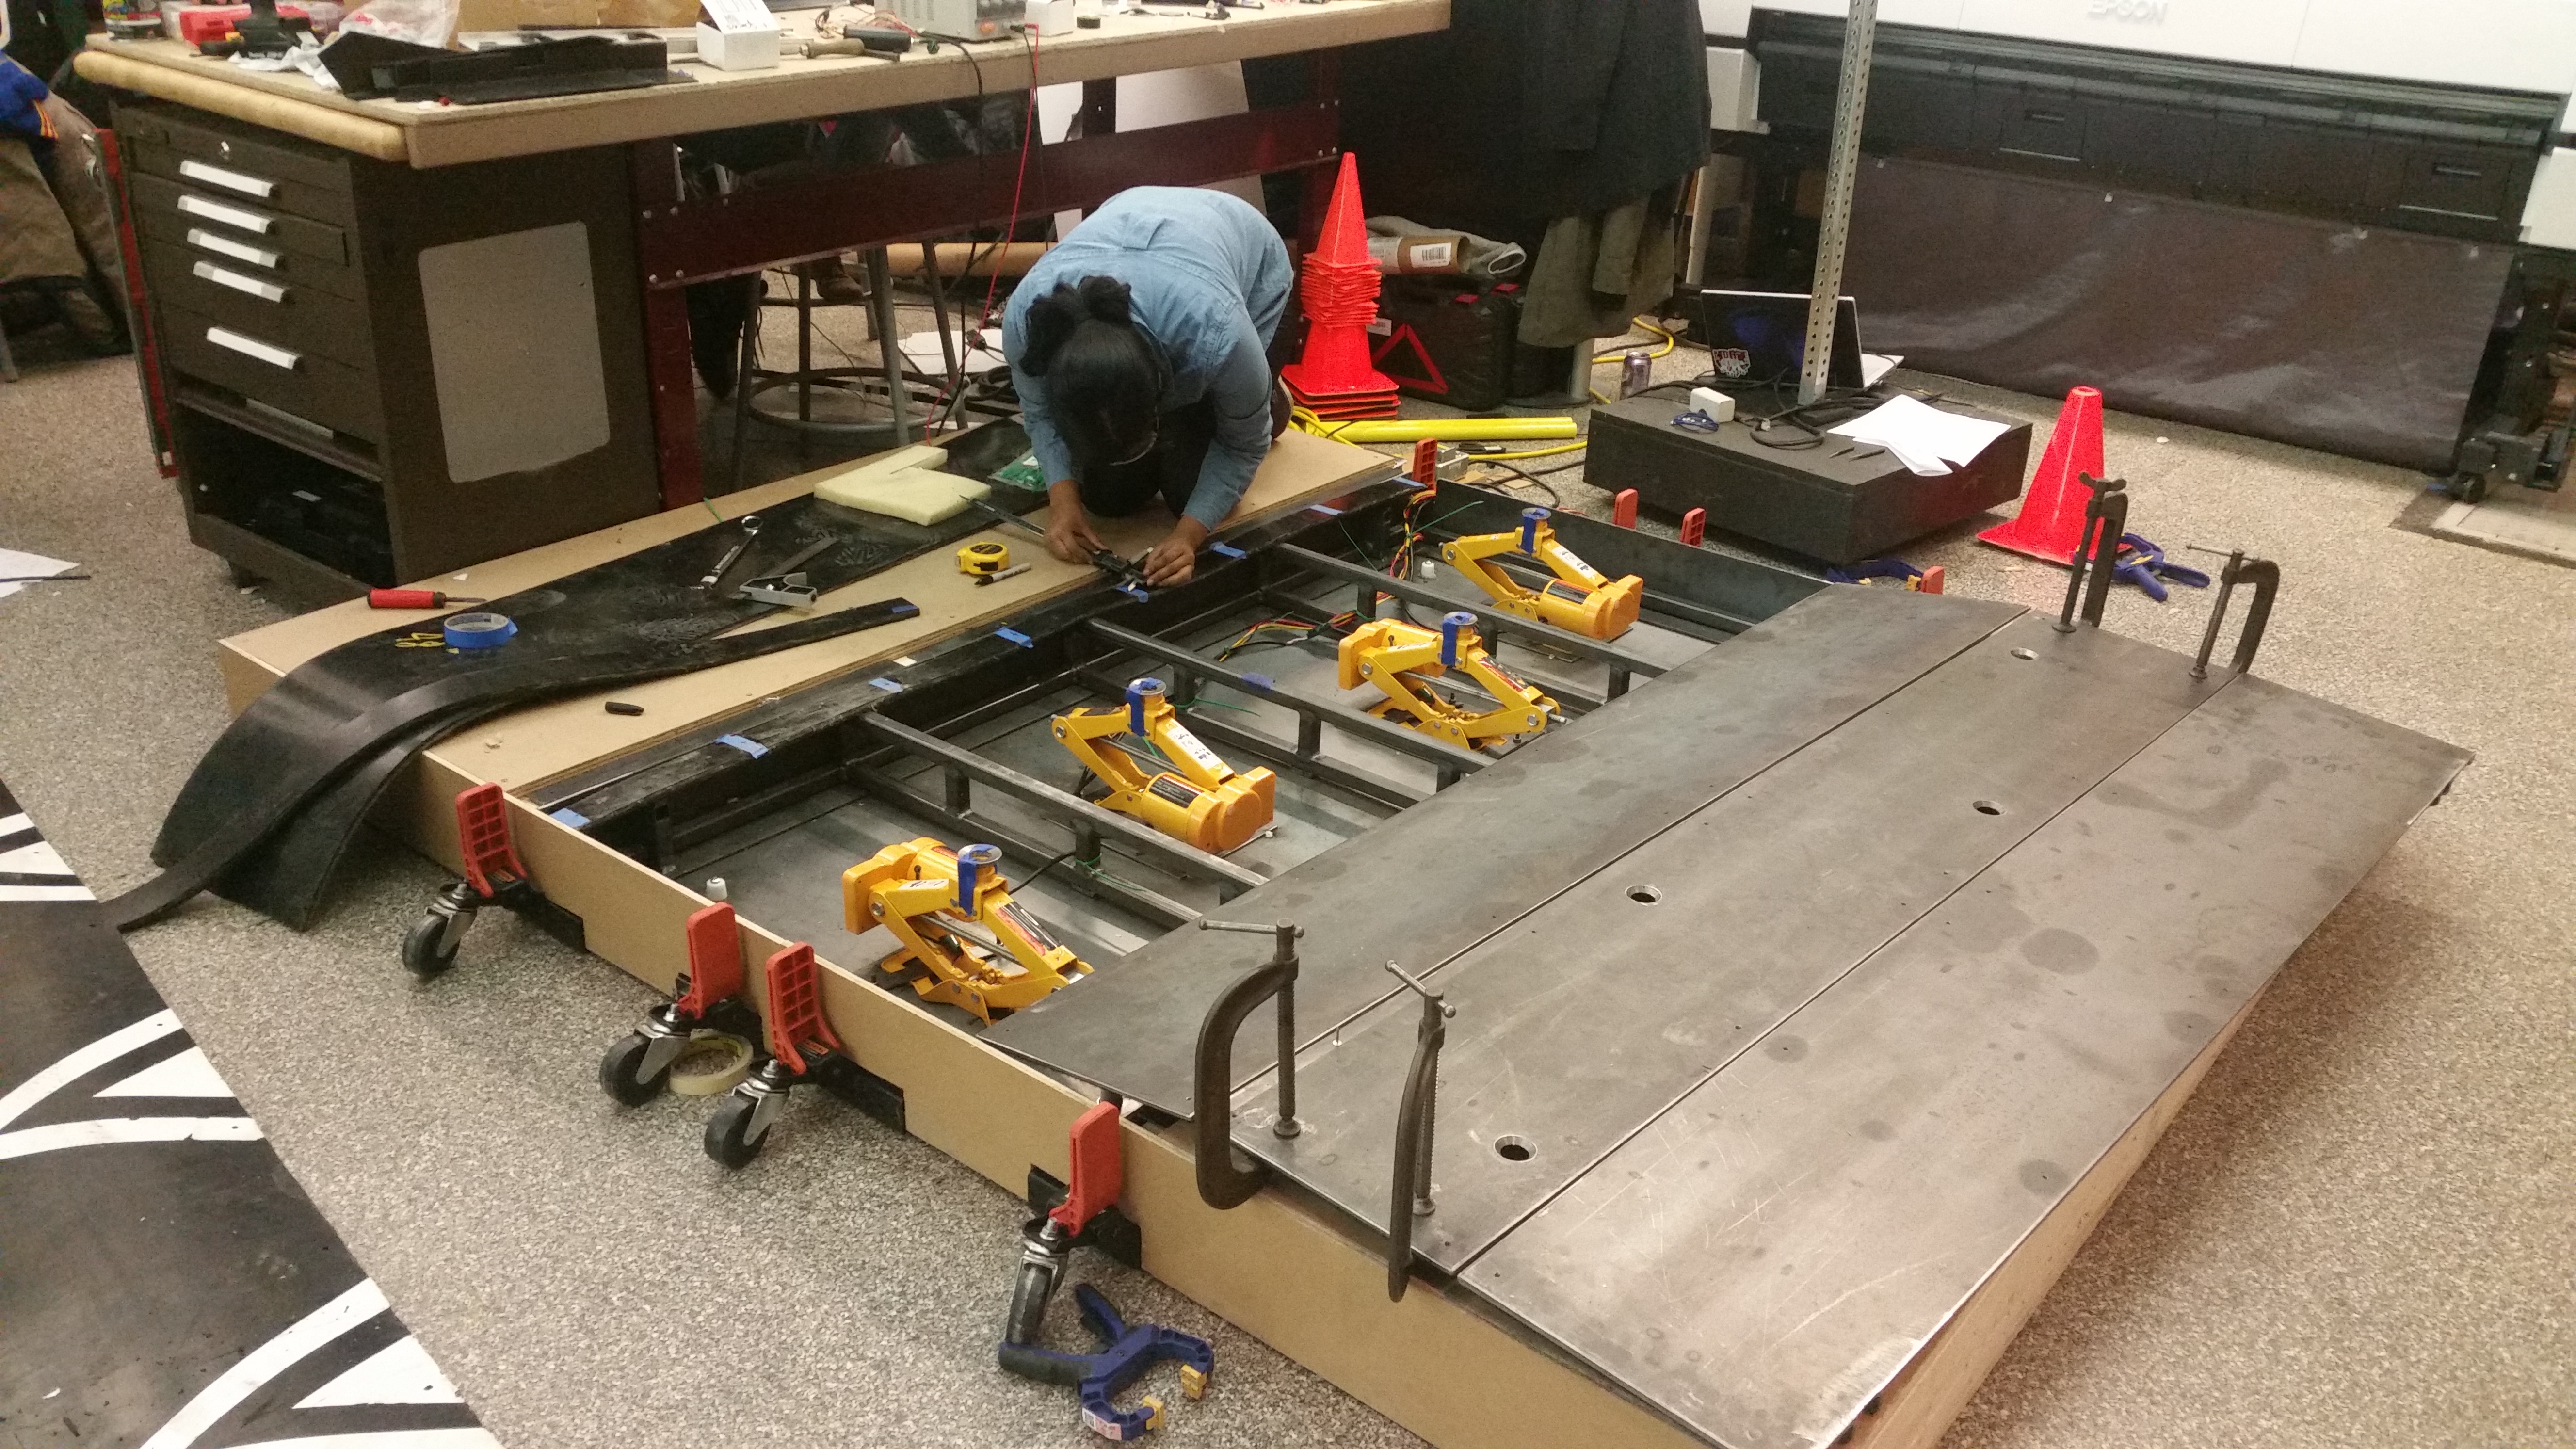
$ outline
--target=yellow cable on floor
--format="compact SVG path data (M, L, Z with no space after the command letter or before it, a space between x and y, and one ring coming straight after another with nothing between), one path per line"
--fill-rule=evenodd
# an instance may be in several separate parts
M1647 354L1650 358L1660 358L1672 352L1678 344L1676 335L1649 321L1644 316L1632 317L1633 325L1661 339L1662 346ZM1596 355L1592 360L1596 364L1618 361L1624 356L1624 351Z

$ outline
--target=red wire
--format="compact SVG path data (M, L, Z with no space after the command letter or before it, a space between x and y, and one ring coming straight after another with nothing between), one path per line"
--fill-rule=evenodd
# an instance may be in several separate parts
M1030 48L1031 78L1023 124L1024 133L1010 213L1012 222L1006 229L1004 255L1019 218L1027 162L1038 126L1035 110L1038 85L1039 40L1036 29L1028 29L1023 31ZM1002 271L1003 256L997 256L981 311L978 328L991 325L993 301Z

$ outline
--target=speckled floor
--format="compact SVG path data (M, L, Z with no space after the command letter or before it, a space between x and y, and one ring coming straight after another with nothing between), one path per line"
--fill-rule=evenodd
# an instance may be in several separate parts
M1955 1446L2564 1444L2576 1440L2576 1356L2568 1272L2576 1262L2576 1088L2567 993L2576 923L2576 572L2389 528L2423 481L2392 469L2140 419L2111 419L2110 468L2131 480L2133 528L2167 544L2240 545L2280 560L2286 581L2260 668L2275 679L2475 748L2480 759L2295 959L1950 1435ZM363 846L323 924L302 936L213 901L132 939L136 953L321 1206L493 1430L514 1449L839 1442L1082 1445L1068 1396L1002 1376L990 1360L1021 1214L1000 1189L834 1102L802 1098L756 1170L729 1177L699 1153L697 1103L615 1111L593 1085L596 1054L649 1004L636 983L501 916L477 926L464 967L424 987L398 971L392 945L442 877L422 861ZM80 560L99 577L0 599L0 773L102 895L140 881L161 810L224 720L211 641L281 616L183 539L173 492L150 471L130 363L42 365L0 392L0 544ZM1146 1279L1107 1274L1132 1311L1216 1337L1222 1370L1209 1399L1173 1407L1170 1445L1406 1444L1409 1435ZM1966 526L1908 550L1963 592L2053 605L2064 575L1972 544ZM2121 590L2110 627L2184 650L2196 643L2205 602L2187 590L2166 607ZM2046 426L2053 403L1950 387ZM1603 505L1575 471L1550 480L1569 506Z

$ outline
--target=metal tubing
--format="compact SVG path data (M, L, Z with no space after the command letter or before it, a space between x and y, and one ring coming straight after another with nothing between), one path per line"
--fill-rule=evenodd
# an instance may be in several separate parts
M976 754L956 744L871 712L858 718L858 726L907 751L937 763L950 783L950 808L961 815L966 808L955 803L970 778L1037 806L1083 833L1114 840L1126 848L1188 876L1217 883L1221 890L1245 891L1266 882L1262 875L1171 838L1140 822Z
M1447 783L1492 761L1487 757L1440 741L1334 701L1310 698L1218 663L1163 640L1096 619L1085 624L1097 638L1132 652L1186 667L1307 716L1318 718L1356 735L1440 767Z
M972 820L945 809L940 803L881 771L853 766L847 773L850 780L865 790L958 836L989 841L1024 859L1043 860L1057 853L993 822ZM1057 878L1081 893L1112 902L1167 929L1177 929L1198 918L1198 912L1183 903L1148 889L1117 884L1104 878L1078 873L1060 873Z
M913 436L906 366L900 347L891 292L891 276L885 249L880 246L868 249L864 256L869 288L872 326L877 332L888 391L894 441L898 447L911 443Z
M1295 567L1335 578L1347 579L1414 603L1445 609L1460 609L1476 615L1479 627L1489 640L1500 634L1513 634L1545 642L1576 656L1610 665L1615 673L1611 698L1625 690L1627 674L1641 673L1650 677L1661 674L1666 667L1607 642L1507 612L1491 604L1462 604L1414 581L1388 577L1357 563L1289 544L1279 544L1266 552Z

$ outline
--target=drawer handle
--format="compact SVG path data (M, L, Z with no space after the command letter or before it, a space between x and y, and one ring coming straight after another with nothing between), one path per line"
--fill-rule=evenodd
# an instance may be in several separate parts
M178 199L177 207L180 212L263 235L275 224L272 218L189 194L184 194Z
M206 330L206 341L291 372L300 365L300 354L221 327L210 326Z
M268 268L277 268L283 259L280 252L260 248L201 229L192 228L185 234L188 243L199 248L255 265Z
M271 199L277 191L277 182L195 160L183 160L178 170L183 177L259 199Z
M206 261L197 261L191 266L193 275L218 285L274 303L283 303L288 295L285 287L226 269Z
M2479 168L2458 163L2434 162L2431 168L2434 175L2450 179L2467 180L2482 179L2484 172Z

